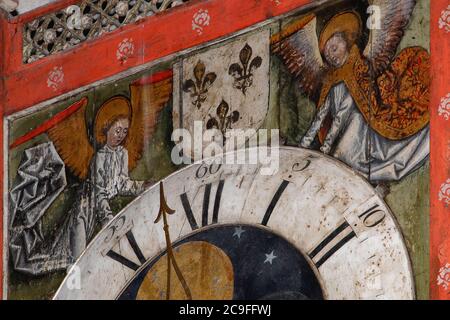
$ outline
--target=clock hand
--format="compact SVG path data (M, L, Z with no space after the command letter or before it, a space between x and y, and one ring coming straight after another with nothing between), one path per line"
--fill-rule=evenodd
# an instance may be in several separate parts
M160 207L158 215L154 222L157 223L163 218L165 236L167 248L167 258L168 262L167 271L167 283L166 300L170 300L170 289L171 273L171 269L170 265L172 264L174 268L176 274L183 288L188 300L192 300L192 296L189 288L179 268L174 255L171 241L170 236L169 227L167 219L167 214L171 215L175 213L175 210L171 209L168 205L165 198L164 191L163 183L161 180L160 185Z

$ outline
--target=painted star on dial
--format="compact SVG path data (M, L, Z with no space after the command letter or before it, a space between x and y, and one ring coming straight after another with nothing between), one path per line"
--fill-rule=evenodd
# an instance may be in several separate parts
M265 254L266 256L266 260L265 258L264 264L267 263L273 264L272 263L275 258L276 258L278 257L274 255L274 250L271 250L273 251L269 254Z
M240 239L242 234L247 231L243 230L242 226L238 226L240 227L236 227L234 232L233 237L235 237L235 236L239 239Z

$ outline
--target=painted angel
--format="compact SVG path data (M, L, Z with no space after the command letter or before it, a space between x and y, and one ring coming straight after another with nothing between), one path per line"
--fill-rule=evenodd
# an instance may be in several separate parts
M318 135L321 146L321 151L343 161L366 176L372 182L399 180L422 165L429 155L429 114L428 110L430 78L429 73L430 59L427 51L420 47L409 47L397 53L398 48L415 6L415 0L374 0L370 3L381 9L381 28L371 30L368 43L364 51L360 50L357 43L362 33L362 20L356 12L344 12L336 15L327 22L318 38L316 28L316 18L313 14L304 17L288 26L272 38L272 50L281 57L289 70L297 79L301 91L317 103L317 113L309 129L300 142L301 147L310 148Z
M158 114L166 104L170 97L172 88L171 79L164 80L155 86L144 79L131 86L131 100L122 96L113 97L104 103L96 113L93 130L93 137L89 137L85 117L86 102L75 112L56 125L45 131L58 152L66 167L82 181L76 200L68 212L63 225L57 231L53 240L43 239L33 226L14 233L10 242L10 249L15 269L36 275L67 268L78 258L94 235L99 226L104 227L114 216L109 202L118 195L131 196L139 196L153 181L137 181L130 178L129 172L135 168L143 152L144 142L148 142L156 127ZM45 212L41 212L39 217L32 219L38 222Z

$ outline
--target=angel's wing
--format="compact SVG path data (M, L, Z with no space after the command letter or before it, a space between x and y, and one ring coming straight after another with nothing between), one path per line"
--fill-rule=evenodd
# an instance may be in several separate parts
M61 121L56 125L47 130L47 134L67 167L77 176L82 179L86 179L88 175L90 162L94 154L94 150L89 141L85 116L87 102L87 98L82 106L75 112L68 117Z
M273 36L271 40L272 46L272 52L278 54L283 60L290 72L298 79L300 87L306 95L312 95L319 87L325 67L319 48L316 27L316 19L315 15L308 15L283 29L281 32Z
M368 44L364 51L364 55L371 63L375 74L381 74L391 62L395 55L399 44L404 34L406 28L409 22L417 0L371 0L370 3L374 9L373 15L379 14L382 16L374 16L375 19L379 19L380 25L378 30L375 22L373 25L376 27L371 30Z
M153 76L141 79L131 84L130 88L131 92L132 118L127 141L125 146L128 151L129 159L129 171L136 167L138 161L142 156L144 143L148 143L155 131L159 114L171 97L172 91L172 72L168 71L155 74Z

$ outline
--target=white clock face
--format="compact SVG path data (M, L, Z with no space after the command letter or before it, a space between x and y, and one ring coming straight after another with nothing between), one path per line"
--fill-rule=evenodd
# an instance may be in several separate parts
M219 298L230 299L276 297L343 299L414 299L413 279L408 254L400 231L389 209L370 184L353 171L335 160L313 151L293 148L280 148L279 171L271 176L260 175L261 165L223 165L207 162L192 165L166 178L163 182L168 205L176 212L167 219L176 259L194 298ZM64 281L54 299L164 298L167 271L166 240L162 222L154 223L160 207L159 186L154 186L128 206L93 240ZM179 280L172 271L173 297L182 298ZM254 296L251 290L243 292L242 286L267 288L263 296ZM284 290L282 277L291 286ZM209 278L211 284L199 283Z

